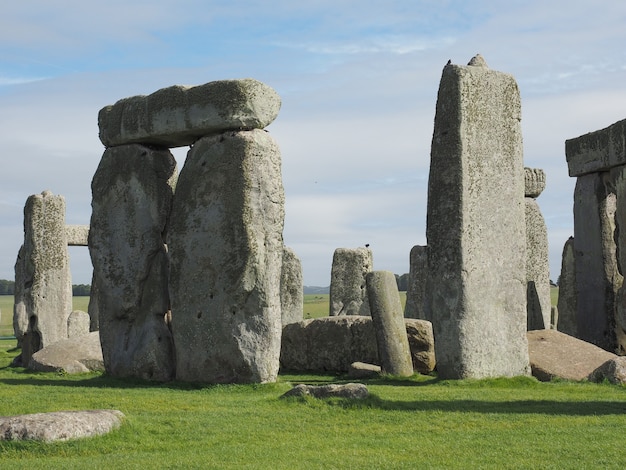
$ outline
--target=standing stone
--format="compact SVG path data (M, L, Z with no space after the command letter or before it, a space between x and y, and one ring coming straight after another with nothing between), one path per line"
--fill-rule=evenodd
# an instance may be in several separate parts
M26 310L26 305L25 292L27 291L25 278L26 272L24 245L20 246L14 269L15 273L14 298L13 321L13 326L14 334L17 340L17 347L21 349L24 335L28 328L28 314Z
M613 272L613 276L611 282L615 290L615 307L613 312L608 311L608 317L612 312L614 315L614 319L612 323L614 324L615 344L611 351L621 356L626 355L626 287L624 284L624 276L626 273L626 166L621 166L613 169L610 172L612 187L615 193L616 205L614 216L614 237L612 241L617 243L616 255L617 269Z
M268 132L256 129L251 131L231 132L198 140L190 150L178 181L168 234L171 263L172 328L176 347L177 379L194 382L223 383L270 382L276 380L279 366L281 331L280 283L283 253L284 194L281 173L281 160L278 146Z
M387 271L375 271L367 274L366 279L369 302L375 330L382 370L385 373L400 376L409 376L413 374L413 368L411 356L401 303L394 273Z
M90 321L89 314L86 312L78 310L73 310L70 314L68 318L68 338L73 338L79 336L87 335L90 331Z
M303 320L303 290L302 267L301 262L294 251L288 247L283 247L280 292L281 308L282 326L291 323L298 322Z
M24 210L24 244L20 251L16 265L16 279L14 323L17 327L16 336L23 331L22 340L22 363L27 365L33 353L56 342L67 338L67 320L72 308L72 299L71 280L65 228L65 201L63 196L55 196L49 191L45 191L40 194L31 196L27 199Z
M571 336L577 337L578 333L577 322L577 308L576 277L574 247L574 237L570 237L565 243L563 248L562 259L561 272L559 280L559 290L557 306L558 312L558 317L557 330Z
M526 264L527 286L527 330L550 329L551 319L551 302L547 226L536 199L541 193L545 187L545 172L540 169L525 168L525 204L526 226Z
M614 235L615 225L616 197L607 186L608 172L587 174L578 177L574 195L574 246L576 271L577 313L577 337L614 353L616 344L615 325L615 297L618 286L615 281L618 274Z
M177 173L175 159L168 150L134 144L108 148L104 153L92 181L92 213L89 237L89 249L94 270L93 281L99 315L99 328L105 366L108 374L119 377L136 377L149 380L166 381L174 377L174 349L170 331L165 320L169 307L168 282L168 260L165 237Z
M331 274L330 293L329 297L330 303L329 316L344 315L359 315L370 316L370 309L366 287L366 275L373 270L373 260L372 251L368 248L358 248L354 249L338 248L334 253Z
M439 91L432 144L430 173L428 189L427 242L429 249L428 307L434 330L438 372L441 378L478 378L492 376L515 376L529 373L528 346L526 336L526 246L520 94L513 76L488 69L482 58L473 58L471 66L446 65L443 70Z
M416 245L411 248L410 255L410 266L405 308L404 315L407 318L415 318L429 320L426 316L425 308L426 298L426 284L428 272L428 247Z

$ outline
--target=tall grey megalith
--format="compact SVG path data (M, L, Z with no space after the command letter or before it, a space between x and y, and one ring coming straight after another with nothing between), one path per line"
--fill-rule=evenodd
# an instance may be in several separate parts
M466 67L450 64L444 67L439 88L432 144L428 190L427 241L429 252L428 308L434 331L438 373L441 378L477 378L493 376L529 375L528 345L526 335L526 240L520 94L515 79L510 75L489 69L481 56L475 56Z
M170 286L172 313L172 328L176 350L176 378L191 382L221 383L271 382L276 380L279 367L281 332L281 312L280 285L283 254L284 193L282 183L280 150L271 135L263 130L255 129L247 131L231 131L197 140L189 152L178 181L168 233L168 244L171 260Z
M329 316L344 315L370 315L369 301L367 296L366 275L373 270L373 258L372 251L368 248L360 247L355 249L337 248L333 254L329 300Z
M24 209L24 243L19 252L16 264L16 278L14 312L14 327L17 338L21 333L22 364L27 365L35 352L58 341L66 339L68 334L67 323L72 307L72 292L65 226L65 200L63 196L55 195L49 191L45 191L40 194L32 195L27 199Z
M107 373L117 377L136 377L149 380L166 381L174 377L174 355L172 337L165 318L169 310L168 277L168 259L165 238L177 174L175 159L167 149L132 144L106 148L92 181L92 214L89 235L89 249L94 271L93 282L104 362Z
M559 289L557 305L558 313L558 317L557 330L573 337L578 337L577 308L576 278L574 245L574 238L572 236L565 242L562 254L562 258L561 271L558 285Z

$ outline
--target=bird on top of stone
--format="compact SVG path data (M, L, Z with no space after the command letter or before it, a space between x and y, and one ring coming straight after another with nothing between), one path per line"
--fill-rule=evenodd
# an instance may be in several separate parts
M452 63L450 58L449 60L448 60L446 65L451 65Z

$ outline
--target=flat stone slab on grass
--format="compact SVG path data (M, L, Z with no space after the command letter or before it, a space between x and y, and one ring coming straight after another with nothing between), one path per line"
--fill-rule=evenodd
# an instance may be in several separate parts
M36 371L47 372L55 372L62 371L70 374L83 373L93 371L104 371L104 366L103 357L100 343L99 332L95 331L84 335L75 337L65 340L60 341L40 350L33 355L29 363L28 368Z
M0 440L34 440L47 442L60 441L95 436L105 434L119 427L125 415L120 411L116 410L88 410L84 411L66 411L30 414L0 417Z
M595 370L603 364L617 356L594 345L554 330L536 330L527 332L530 362L533 376L542 381L548 381L555 378L578 381L586 379Z
M212 135L231 130L263 129L276 119L282 103L280 97L274 89L254 79L212 81L202 85L191 87L177 85L161 89L147 96L137 96L121 99L113 105L106 106L100 110L98 120L100 141L107 147L133 143L152 144L167 147L176 147L190 145L201 137Z
M332 384L317 386L301 384L297 385L289 391L282 395L282 397L299 396L297 397L307 396L311 396L315 398L325 398L336 397L354 399L361 399L365 398L370 394L367 388L364 384L356 383L350 383L346 384Z

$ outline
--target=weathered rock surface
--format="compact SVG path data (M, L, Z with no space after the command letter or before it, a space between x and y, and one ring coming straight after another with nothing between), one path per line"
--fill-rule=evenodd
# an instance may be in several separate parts
M92 213L89 236L89 248L94 271L92 284L98 304L100 337L106 370L110 375L120 377L136 377L149 380L166 381L174 377L174 355L172 338L165 317L169 310L168 277L168 257L164 240L177 175L175 159L168 150L150 148L139 144L109 148L105 151L92 182Z
M117 410L89 410L85 411L64 411L0 417L0 440L34 440L47 442L62 441L73 439L97 436L105 434L119 427L125 417L123 413Z
M366 274L366 281L372 321L374 327L381 367L384 373L400 376L413 376L413 367L400 298L395 275L389 271L374 271Z
M367 248L359 248L353 249L339 248L334 251L331 273L330 293L329 298L329 316L350 315L370 315L365 276L373 270L373 260L372 251Z
M525 197L526 228L526 262L527 296L527 330L533 330L550 328L551 320L551 300L547 226L536 199Z
M525 181L525 197L536 198L542 193L545 188L546 184L546 179L544 170L537 168L532 168L524 167Z
M425 306L426 300L426 285L428 273L428 247L416 245L411 248L410 255L410 265L408 285L404 315L406 318L415 318L429 320L426 316Z
M365 399L370 394L367 388L364 384L356 383L349 383L347 384L331 384L318 386L302 384L298 384L294 388L282 395L282 398L287 397L297 397L310 396L318 399L335 397L351 399Z
M439 376L443 378L478 378L490 376L511 376L528 374L528 349L526 337L526 266L523 151L522 147L520 94L513 76L488 69L483 59L470 61L478 66L447 65L443 70L438 96L432 145L430 173L428 187L427 244L429 248L428 314L433 324Z
M280 292L281 308L282 326L303 320L303 288L302 267L301 262L294 251L288 247L283 247Z
M319 318L286 325L283 330L280 361L282 370L299 371L328 371L347 372L353 362L362 362L379 365L380 361L374 327L371 317L351 315ZM406 327L414 371L425 374L430 373L435 368L435 356L432 326L429 321L414 319L404 319Z
M355 362L350 365L347 373L347 377L351 379L362 379L376 377L382 373L382 369L379 365L369 364L361 362Z
M277 117L281 104L280 96L271 87L253 79L214 81L195 87L175 86L161 89L147 96L137 96L123 99L100 110L98 118L100 140L107 147L125 144L138 143L172 147L191 145L199 138L224 132L265 128Z
M99 332L95 331L81 336L77 336L57 342L33 354L28 364L28 368L36 371L47 372L64 372L70 374L83 373L91 371L100 371L105 370L101 346L100 341Z
M278 373L281 335L281 315L280 286L283 252L284 196L279 148L269 133L259 130L226 133L198 140L190 151L180 175L173 206L168 235L171 261L172 327L176 347L177 379L192 382L225 383L267 382L275 381Z
M606 379L611 383L616 384L626 384L626 356L618 356L608 360L592 372L588 377L589 380L593 382L600 382Z
M70 313L68 320L67 326L68 332L68 338L85 335L89 333L90 329L90 318L88 313L83 311L75 310Z
M561 270L559 281L559 289L557 306L558 314L557 330L574 337L578 336L577 327L577 301L575 260L574 249L574 238L570 237L565 243L563 248Z
M570 176L576 177L591 173L606 171L614 167L626 165L626 120L621 120L603 129L596 131L571 139L566 140L565 144L566 156Z
M67 241L68 246L88 246L89 225L66 225L65 229Z
M616 197L607 183L610 178L609 173L594 173L578 177L574 194L574 247L577 302L577 337L609 351L616 351L615 313L616 309L615 300L617 290L621 282L617 264L615 236L616 206Z
M40 349L67 337L67 320L72 308L71 279L65 229L65 199L61 196L55 196L49 190L27 198L24 210L24 243L16 261L15 310L16 319L14 325L18 325L16 336L22 331L25 322L28 326L22 335L22 361L27 364L32 354Z
M533 377L543 381L548 381L554 378L558 378L577 381L586 379L592 372L607 361L616 358L617 356L589 343L567 335L554 330L538 330L527 332L529 354Z

